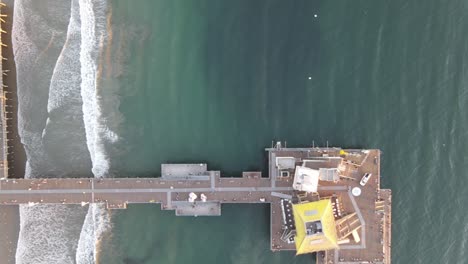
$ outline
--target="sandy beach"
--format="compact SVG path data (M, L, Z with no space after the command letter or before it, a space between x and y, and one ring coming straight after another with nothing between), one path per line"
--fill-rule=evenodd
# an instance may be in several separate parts
M3 56L8 60L2 60L4 70L9 70L8 75L2 77L4 84L8 86L4 89L10 92L7 97L9 103L8 110L12 112L7 116L11 118L8 125L9 131L8 137L10 145L9 162L9 178L24 178L25 160L26 160L24 150L18 136L17 115L16 73L11 42L11 33L13 14L13 0L2 0L7 6L2 8L2 13L9 16L3 19L7 22L2 24L2 29L8 33L2 35L2 40L7 46L2 49ZM10 264L15 263L15 255L19 230L19 213L18 206L0 206L0 222L1 226L0 231L0 257L1 255L0 264Z
M19 222L18 206L8 206L2 205L0 208L0 221L2 227L0 231L0 235L2 238L0 241L0 254L2 257L0 263L10 264L15 263L15 256L19 227L18 220Z

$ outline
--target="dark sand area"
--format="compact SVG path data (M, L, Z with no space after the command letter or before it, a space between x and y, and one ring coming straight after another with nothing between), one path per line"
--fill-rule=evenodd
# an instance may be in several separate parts
M9 170L9 178L24 178L25 162L26 159L23 146L20 141L18 134L17 111L16 74L11 41L11 34L13 14L13 10L14 0L3 0L2 2L6 4L6 7L2 7L2 14L7 14L8 16L3 18L7 23L2 23L2 27L7 33L2 34L2 42L8 46L2 48L2 55L8 59L2 61L4 70L9 70L6 76L3 76L3 83L7 86L3 89L8 92L7 99L8 104L7 109L10 113L6 114L9 118L8 123L9 154L8 158ZM15 263L15 257L19 228L19 211L18 206L6 206L0 205L0 257L1 255L0 264L10 264Z

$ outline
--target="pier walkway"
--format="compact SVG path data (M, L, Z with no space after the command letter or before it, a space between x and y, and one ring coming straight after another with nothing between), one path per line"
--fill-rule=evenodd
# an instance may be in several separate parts
M293 172L297 165L318 169L341 167L341 173L339 179L319 181L317 199L327 199L331 197L340 211L335 217L348 226L343 227L343 234L354 225L347 235L354 231L355 240L345 239L339 250L328 251L317 254L318 264L331 263L390 263L390 231L391 194L390 190L380 190L380 151L347 150L346 161L342 157L343 150L335 148L331 149L317 148L272 148L267 150L269 157L269 177L262 177L261 172L244 172L242 176L234 178L222 177L220 171L209 171L206 164L162 164L162 177L156 178L92 178L6 179L0 180L0 204L9 205L26 204L33 207L39 204L73 204L85 206L92 203L103 203L110 209L123 209L132 204L159 204L162 210L174 210L177 216L220 216L223 203L264 203L270 206L271 220L271 247L272 251L287 250L295 250L295 244L284 239L286 219L282 201L298 199L298 193L293 188ZM359 182L365 172L374 174L365 186L360 187ZM352 190L359 186L362 193L356 195Z

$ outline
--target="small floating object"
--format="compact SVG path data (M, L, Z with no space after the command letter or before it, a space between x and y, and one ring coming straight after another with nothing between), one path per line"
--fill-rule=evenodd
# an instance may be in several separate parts
M317 18L319 16L316 14L314 14L314 17Z
M307 78L310 80L313 78L310 76Z

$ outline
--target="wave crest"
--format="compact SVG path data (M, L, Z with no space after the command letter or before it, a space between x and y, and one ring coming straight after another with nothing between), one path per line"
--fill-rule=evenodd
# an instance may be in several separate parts
M109 31L110 15L106 0L70 0L54 1L16 0L15 4L12 36L18 80L18 121L19 133L27 154L26 178L61 177L107 177L112 175L110 155L115 152L113 146L119 139L117 129L122 120L119 110L118 86L107 73L111 70L104 66L103 58L110 55L110 49L105 49L112 41ZM50 205L39 205L32 207L20 206L20 233L16 257L16 263L96 263L99 241L111 227L111 217L103 205L91 205L88 210L80 206Z

